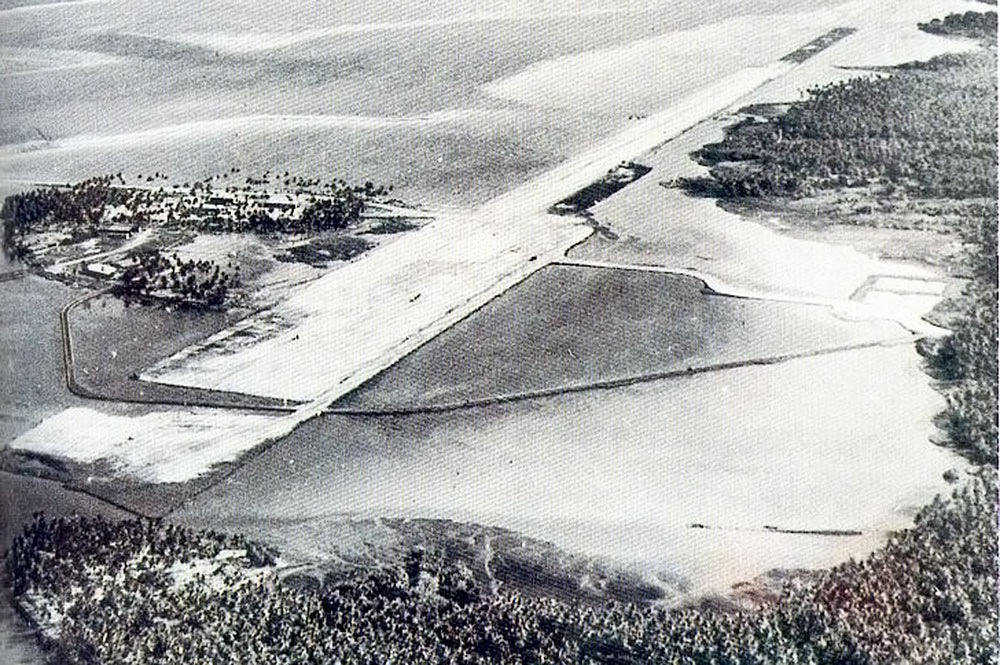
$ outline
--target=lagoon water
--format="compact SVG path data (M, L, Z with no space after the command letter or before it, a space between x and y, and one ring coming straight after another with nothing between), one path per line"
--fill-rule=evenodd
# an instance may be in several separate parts
M611 2L512 0L435 0L413 3L379 2L189 1L153 5L135 0L92 0L33 6L14 1L0 15L0 183L6 191L35 181L60 182L108 172L136 175L159 171L182 183L239 166L246 173L267 170L391 183L402 198L431 205L467 205L484 201L577 152L628 122L628 115L649 113L740 68L774 60L837 22L836 12L816 10L839 3L759 1L693 0ZM617 56L624 77L640 77L631 89L597 92L531 66L596 50L615 52L638 38L657 40L655 53L632 62ZM713 58L691 58L692 39L712 52ZM558 95L537 93L538 81L548 82ZM773 39L749 39L766 25Z
M301 530L303 522L322 524L377 517L442 518L508 527L575 552L584 552L685 581L693 591L718 590L776 567L813 567L864 554L884 539L884 529L906 526L913 510L946 487L941 473L961 464L951 453L930 444L931 418L943 402L917 366L912 345L856 350L766 366L724 371L612 390L587 392L452 413L369 419L330 415L308 422L171 517L186 524L230 528L274 539L292 556L319 557L338 552L339 543L320 529ZM860 537L842 537L768 533L767 526L796 530L858 530ZM691 529L696 522L712 529Z

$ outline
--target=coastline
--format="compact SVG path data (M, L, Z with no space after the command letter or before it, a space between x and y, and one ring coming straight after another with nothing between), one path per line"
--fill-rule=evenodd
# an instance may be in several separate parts
M726 225L731 224L733 228L743 229L733 234L739 237L729 249L719 253L731 252L729 256L713 256L706 259L702 247L697 244L703 240L691 240L687 237L687 246L682 247L680 257L670 254L671 245L653 246L642 246L631 239L639 237L625 232L620 234L624 239L620 248L613 247L615 241L590 232L586 227L571 220L562 220L562 226L550 236L546 236L546 240L552 242L554 249L547 249L542 253L530 254L535 251L534 247L525 247L515 242L510 245L504 245L504 251L508 250L517 255L517 259L503 265L499 281L489 282L496 279L496 275L476 272L476 278L481 279L480 286L490 283L493 285L474 293L464 306L453 307L445 312L444 317L436 319L426 327L419 328L413 333L408 334L405 338L390 345L389 353L402 357L421 347L425 342L435 337L440 331L444 330L478 310L482 303L473 307L473 303L485 298L488 300L501 295L512 286L519 283L547 265L574 264L596 269L615 266L633 270L642 270L689 275L701 279L707 284L732 291L728 295L738 297L763 297L781 300L785 302L798 302L812 304L822 304L832 307L845 317L870 318L888 318L910 329L912 333L928 336L948 334L946 330L927 321L928 305L942 302L951 292L952 285L945 278L939 266L919 261L901 261L913 257L900 256L898 261L887 261L881 257L875 258L865 257L866 252L853 249L835 250L829 249L824 253L820 246L825 244L829 247L830 243L824 241L824 234L794 229L784 230L781 223L770 220L751 220L741 219L738 223L732 218L736 216L724 210L717 200L700 200L683 209L683 215L690 215L689 222L699 218L694 212L702 212L711 217L710 224ZM909 510L925 503L930 494L948 486L938 477L936 484L929 481L923 483L916 487L902 499L897 498L896 510L890 519L884 515L875 517L871 514L866 513L868 521L861 524L847 524L809 521L813 516L807 511L790 513L802 517L802 522L790 521L764 521L749 528L745 522L712 522L694 521L666 537L660 545L667 547L673 543L683 542L684 537L690 540L710 538L712 534L707 532L720 531L739 532L741 547L753 552L755 556L747 556L740 563L742 567L729 566L728 570L719 573L726 566L725 562L713 557L711 549L688 548L677 557L686 561L679 567L688 566L688 570L702 569L702 578L713 580L711 584L703 585L695 584L688 587L687 594L684 598L686 603L700 603L707 607L718 605L730 610L735 606L757 609L759 598L766 598L759 603L762 608L767 604L767 595L773 592L776 598L779 594L775 589L780 587L786 589L807 580L809 584L817 584L825 578L826 572L819 573L772 567L762 575L754 576L753 572L761 569L760 561L765 560L778 549L786 548L793 549L798 547L804 550L814 548L812 564L822 559L820 566L833 566L837 569L850 568L854 565L853 561L843 565L843 551L838 549L836 555L831 548L824 549L824 545L832 535L850 542L851 556L858 556L863 560L874 551L881 552L887 541L895 545L901 532L905 538L906 531L897 532L896 529L905 529L913 525ZM335 404L341 394L363 384L371 377L393 364L396 361L382 354L386 353L383 348L372 353L372 359L362 360L360 370L355 369L353 375L348 373L337 387L330 388L314 385L299 396L312 401L299 408L291 417L255 420L245 427L239 426L217 425L207 410L200 414L187 413L185 417L166 424L158 424L156 428L148 428L148 419L115 416L119 422L97 422L89 424L89 429L100 429L105 437L109 431L118 431L117 440L112 441L113 436L100 443L106 446L110 442L123 448L133 446L132 439L145 437L151 441L157 439L176 443L176 437L179 431L197 432L194 443L188 442L188 448L199 448L207 455L197 465L203 472L212 469L209 473L214 477L206 494L207 504L225 502L227 512L232 510L233 498L252 491L251 483L247 481L247 477L238 475L238 471L242 464L242 460L228 468L224 475L220 473L225 482L218 482L219 469L213 469L219 460L212 451L205 452L205 443L214 437L221 435L227 439L222 445L229 460L239 459L241 455L251 450L257 452L266 448L272 448L260 453L271 457L281 482L295 481L298 469L277 466L277 462L309 465L308 454L301 458L302 448L286 447L281 451L276 451L267 443L254 448L261 436L270 437L273 441L290 433L301 425L308 427L316 426L316 421L326 413L336 409ZM657 163L646 192L637 194L638 183L630 186L617 195L609 198L595 207L595 214L602 227L621 230L621 224L615 220L624 219L629 210L634 211L636 206L643 206L641 196L662 195L669 190L662 184L667 177L662 173L672 168L688 169L684 173L705 173L702 168L677 167L684 155L681 154L686 141L720 132L727 122L735 122L736 116L721 116L698 122L694 126L679 130L676 137L646 154L647 158ZM469 250L469 255L481 260L490 261L493 257L481 252L477 241L489 242L496 237L497 229L520 219L521 214L527 217L533 225L528 229L540 229L553 224L560 223L558 219L535 210L535 205L548 195L552 188L529 183L521 193L523 209L517 216L510 212L514 208L510 200L505 200L503 196L481 209L477 217L484 222L478 225L485 233L481 236L466 234L458 241L447 234L440 236L431 234L420 237L435 239L427 246L432 253L440 242L457 243L469 243L461 248ZM731 259L735 256L749 254L768 254L768 251L758 251L766 245L778 249L772 253L778 255L786 253L790 256L798 253L796 249L813 248L803 252L807 258L801 259L794 269L790 269L787 262L780 264L776 262L774 268L769 272L765 269L763 278L756 276L757 282L741 279L741 273L734 267L725 265L726 260ZM530 533L536 528L535 534L559 532L560 528L571 531L578 529L579 533L564 537L562 542L568 542L574 539L583 544L578 547L571 547L567 551L585 550L589 546L585 532L589 525L568 525L563 516L547 513L539 515L526 515L521 517L526 525L523 533ZM207 528L215 528L219 523L219 513L213 514L211 508L203 513L198 512L203 506L201 494L202 490L198 490L198 505L192 506L193 501L188 501L178 513L170 515L170 522L176 524L197 525L201 520ZM306 296L301 295L313 285L306 285L293 300L289 310L289 317L315 316L314 304L316 300L333 299L351 295L350 291L342 293L323 291ZM181 481L191 479L184 475L189 469L181 471L177 465L177 460L157 459L150 466L147 460L142 460L134 466L138 468L145 464L150 468L155 469L146 479L156 482L165 481ZM348 522L358 516L349 510L350 500L363 494L363 486L358 486L352 493L350 481L339 487L343 495L338 498L338 486L334 485L334 491L322 490L322 501L333 502L348 515ZM449 492L456 493L456 484L460 489L464 486L458 481L445 477L439 484L437 498L444 497L442 510L451 518L462 519L461 504L455 503ZM592 170L596 172L598 163L603 167L604 161L611 158L612 150L597 151L600 155L600 160L581 166L580 172L576 173L569 172L550 176L550 181L558 182L559 186L566 187L583 179L583 171L589 176ZM392 475L402 473L403 467L389 473L373 464L370 473L366 470L364 482L388 486L402 486L409 480L405 475L398 478ZM33 432L37 440L45 439L40 445L48 445L48 441L58 439L61 435L58 430L74 430L73 424L59 423L57 417L47 422L56 430L55 434L42 426ZM841 273L831 280L815 279L811 282L803 277L809 268L817 272L817 265L812 259L823 254L825 262L818 270L832 270L838 266L842 268ZM393 519L401 524L406 524L423 516L431 508L414 503L407 514L390 515ZM493 552L490 543L490 535L486 535L482 545L482 561L476 559L477 563L481 564L493 582L491 569ZM776 475L775 486L787 484L787 478L797 473L793 462L788 465L780 464L772 470ZM435 228L450 226L448 230L452 232L467 222L467 218L457 216L452 219L440 220L428 226ZM266 506L268 512L279 513L290 505L294 508L286 496L279 492L276 499ZM89 460L93 461L96 457L105 458L108 450L102 450L95 453L96 444L88 446L86 442L82 445L76 445L76 453L90 455ZM622 490L620 503L624 512L640 512L646 508L643 504L630 504L626 499L635 500ZM885 409L887 404L892 404L890 396L886 396L883 403L876 405L862 405L857 409L857 413L863 413L868 407L875 409L861 419L873 418L879 408ZM392 512L376 508L362 506L361 514L372 513L375 524L380 525L383 516ZM737 104L743 106L747 97L754 97L765 94L755 87L751 93L743 95L739 100L726 107L727 112L737 111ZM632 547L638 539L626 529L622 529L617 533L624 543L625 550ZM917 358L900 361L901 372L911 373L921 361ZM329 440L325 443L317 442L309 454L331 454ZM843 450L830 453L826 460L842 459L844 455L855 454L848 445ZM951 451L932 451L945 460L954 459L959 467L968 470L963 462L957 462L958 458L951 455ZM477 528L474 522L483 523L482 515L472 515L468 524L461 524L462 529ZM228 381L244 379L234 379L233 371L227 368L219 369L217 375ZM288 533L280 531L283 527L270 524L260 532L266 532L269 527L279 540ZM310 517L299 515L295 519L313 519L319 521L330 516L329 512L325 513L319 512ZM493 460L497 469L503 469L506 462L506 456L498 453ZM546 409L556 408L542 400L533 407L543 414ZM305 475L325 473L331 469L320 468L317 462L317 468L311 470ZM377 483L380 474L385 477L387 472L390 479L398 481L391 483ZM318 325L319 329L329 329L331 319L322 319ZM236 531L245 530L248 522L240 523L239 519L235 517ZM723 598L713 595L720 592L720 583L730 593ZM920 429L934 429L929 419L920 423ZM339 552L334 549L329 552L325 552L326 556L335 557L342 563ZM825 372L821 369L806 372L813 376L823 376ZM925 411L931 407L936 400L928 398L923 406ZM321 436L330 437L330 433L316 427L317 437ZM497 486L492 486L485 490L478 488L472 488L476 491L487 491L496 494ZM859 480L852 477L845 482L845 487L854 487L853 483ZM948 476L954 472L950 467L942 478L952 483ZM552 480L540 477L536 484L540 486ZM319 510L321 504L315 503L306 507L310 510ZM545 520L554 520L561 526L544 525ZM423 286L417 294L422 300L427 292ZM609 555L608 551L594 553L595 558ZM908 502L905 510L899 510L899 501ZM852 302L859 302L864 306L858 307L844 306ZM603 423L595 422L591 424L595 430L599 430ZM715 207L716 211L708 215L708 203ZM474 545L479 546L478 535L471 537ZM69 420L73 422L73 415L68 411L60 415L66 415ZM427 481L433 474L426 474L423 479L431 484L437 481ZM581 583L582 590L589 578L583 576ZM462 439L464 447L472 447L468 440ZM392 499L380 496L378 502L386 502ZM274 523L280 522L282 518L271 515ZM261 481L251 473L249 477L253 482ZM659 220L647 220L647 228ZM790 288L788 284L795 284L802 292ZM260 356L253 356L254 364L258 365ZM131 463L124 454L117 458ZM677 203L677 199L673 198L671 193L667 200ZM786 456L790 459L795 456L793 450ZM732 278L735 274L735 281L726 283L726 279ZM450 468L448 464L437 464L442 468ZM386 284L400 284L399 280L391 281ZM145 453L156 452L149 448L145 448ZM744 266L741 270L752 272L750 268ZM422 274L420 268L414 268L415 273ZM343 415L356 416L365 414L352 413ZM649 463L649 459L642 457L642 463ZM811 389L804 385L800 390L805 391ZM622 137L617 138L622 143L628 142ZM722 449L718 457L722 457L726 451ZM586 498L579 502L586 507ZM405 296L411 296L412 291L406 291ZM552 482L552 488L558 487L558 483ZM607 487L602 487L602 491L612 491ZM853 496L854 492L847 490L846 494ZM594 529L599 528L590 523L589 528ZM643 524L633 528L643 530ZM322 552L323 546L317 545L318 551ZM364 546L371 548L371 544L366 541ZM810 242L804 244L803 238L808 238ZM339 444L338 440L333 436L334 444ZM709 501L703 501L698 505L706 505ZM620 262L627 258L629 262L624 264ZM844 498L845 503L850 503L851 499ZM432 455L431 466L436 463ZM547 505L543 500L535 503ZM356 334L358 330L352 330L350 334ZM220 335L219 340L224 339L226 335ZM582 411L586 411L586 407L578 407ZM377 505L389 505L389 503L377 503ZM381 320L379 324L384 325L386 320ZM313 358L310 363L320 362ZM813 383L812 390L816 390L817 386ZM968 471L969 476L975 475L972 471ZM677 243L684 246L684 240ZM680 267L673 267L672 261ZM931 454L925 450L925 457ZM222 493L216 495L216 488ZM785 239L775 241L775 237ZM356 275L353 279L363 279ZM276 356L284 352L276 351ZM301 373L301 368L297 368L297 373ZM126 433L129 443L125 443ZM406 281L407 289L411 283ZM859 276L865 277L859 282ZM410 299L410 305L416 299ZM329 348L323 352L329 354ZM900 348L898 356L903 354ZM230 476L230 470L236 471ZM360 506L364 502L358 499ZM398 255L392 260L399 260ZM787 274L781 275L782 269ZM469 468L476 468L471 463ZM478 408L485 405L474 405ZM338 472L335 468L332 475ZM876 363L868 363L869 367ZM490 404L490 408L498 405ZM787 80L782 83L787 86ZM24 440L30 440L30 435ZM766 442L766 436L761 439ZM247 459L253 455L247 454ZM445 460L450 463L455 460ZM665 582L663 588L668 588ZM863 261L857 257L864 257ZM938 506L937 502L931 506ZM510 527L510 523L503 525ZM200 415L206 416L203 420ZM282 500L286 502L283 507ZM435 504L436 509L441 508ZM390 428L396 428L395 424ZM189 465L191 460L186 461Z
M229 354L220 342L254 322L244 322L178 355L144 377L175 384L252 393L271 391L270 397L297 399L306 402L288 416L259 417L259 427L222 426L223 419L209 410L157 414L159 427L144 432L134 417L99 414L123 445L128 435L139 437L128 445L136 449L146 446L166 469L174 468L186 454L183 446L169 454L159 443L177 434L201 450L210 439L218 453L205 455L201 464L186 466L187 479L207 473L221 460L232 460L265 442L279 440L301 424L325 412L339 398L537 270L560 258L587 237L594 238L590 229L571 219L542 214L548 206L604 173L610 167L649 146L668 142L653 153L667 154L683 141L698 135L702 127L725 120L699 119L744 105L762 85L803 66L777 62L770 67L741 71L700 91L680 104L643 120L546 174L484 205L471 221L465 217L439 219L413 235L372 252L370 256L306 285L276 310L296 326L253 346ZM858 272L836 282L833 291L813 288L821 297L779 294L775 297L827 304L844 303L874 274L885 274L877 262L864 262ZM598 217L619 201L635 200L638 187L658 187L656 175L644 178L594 208ZM434 265L440 246L463 251L455 264ZM708 271L681 267L677 270L715 284L719 291L719 278ZM349 359L337 384L329 383L339 357ZM475 276L475 281L441 277L453 273L456 265ZM74 453L61 443L48 438L45 450ZM190 363L189 358L205 347L219 354ZM818 246L817 251L833 251L833 264L842 270L844 253ZM371 306L364 303L375 303L392 318L370 317ZM704 224L698 215L681 212L688 225ZM303 354L298 338L307 330L311 347ZM400 333L399 321L414 309L418 313ZM760 246L752 244L734 253L745 258ZM761 290L744 292L758 296L773 293L773 283ZM383 281L372 283L372 271L384 270ZM784 275L800 279L780 264L776 268ZM413 281L414 276L427 280L430 290ZM729 233L751 223L731 223ZM30 432L15 447L32 443ZM445 296L432 299L433 289L440 289ZM851 316L874 316L872 312L851 312ZM329 312L329 301L344 305ZM482 267L465 263L470 259L484 262ZM362 284L368 291L359 298L357 290ZM153 468L141 472L159 478ZM901 274L924 279L925 273ZM784 245L776 254L788 258ZM393 330L393 338L383 336L386 329ZM501 232L505 245L496 247ZM393 286L406 281L405 291ZM539 241L551 244L538 251ZM738 281L725 288L739 289Z

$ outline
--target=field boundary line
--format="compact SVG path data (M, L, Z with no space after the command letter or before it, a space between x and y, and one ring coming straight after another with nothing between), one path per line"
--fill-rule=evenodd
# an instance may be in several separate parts
M370 417L384 417L444 413L583 392L614 389L675 378L679 378L748 367L772 365L794 360L879 347L887 347L913 344L919 336L910 335L897 338L784 354L675 370L668 370L586 383L539 389L449 403L381 408L354 408L332 407L322 412L331 415Z
M164 397L145 399L121 395L112 395L102 394L80 383L76 378L71 325L68 317L74 309L85 302L110 293L113 287L106 287L97 291L73 299L61 308L59 317L62 342L63 368L64 379L68 390L76 396L92 400L115 403L142 404L153 406L167 406L198 407L239 411L280 413L285 414L295 412L296 404L291 404L287 406L271 405L245 406L232 404L210 402L199 399L168 398ZM224 394L224 391L211 391L217 394Z

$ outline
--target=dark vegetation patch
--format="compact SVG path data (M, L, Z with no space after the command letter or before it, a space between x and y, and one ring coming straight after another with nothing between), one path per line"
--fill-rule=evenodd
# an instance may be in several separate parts
M606 175L563 200L555 204L549 211L558 214L583 214L597 203L608 198L638 179L650 172L652 168L633 162L626 162L609 171Z
M351 583L361 571L394 566L408 569L408 577L415 581L421 571L446 578L457 570L464 570L465 588L474 592L463 594L466 600L487 595L501 588L538 598L560 597L565 600L600 605L609 600L621 602L649 602L665 598L663 589L648 582L639 575L585 556L568 553L547 542L534 539L503 528L435 519L379 519L377 528L378 536L374 535L375 525L369 522L361 528L366 544L379 540L383 545L352 554L341 549L336 559L318 566L316 570L327 584ZM360 525L355 520L350 528L356 529Z
M417 229L420 226L415 222L404 217L394 217L382 220L365 231L365 233L379 235L400 233Z
M219 310L227 303L231 291L240 287L239 265L232 271L225 269L216 262L205 260L183 260L176 254L166 255L155 249L135 253L133 262L122 271L113 292L121 297L165 302L180 308L209 309Z
M988 44L996 44L997 38L997 13L992 11L984 12L967 11L963 14L951 14L941 19L936 18L929 22L919 24L919 28L924 31L933 34L979 39Z
M909 199L945 198L972 202L993 196L996 188L996 55L982 50L971 54L944 56L893 71L891 75L879 78L861 77L811 90L809 99L791 105L786 114L763 122L749 118L729 128L723 142L706 146L694 154L698 160L712 168L707 177L681 179L680 185L691 193L733 200L767 197L805 198L823 191L869 187L874 195L893 199L903 208Z
M879 340L904 334L902 330L888 325L851 324L836 320L825 308L723 297L711 294L698 279L660 273L559 266L547 267L452 327L336 403L336 408L385 408L451 404L603 382L672 371L686 372L690 369Z
M822 51L828 48L837 42L858 31L856 28L848 27L839 27L833 29L794 51L781 58L782 61L797 63L802 63Z
M49 263L56 254L39 252L38 236L46 232L58 232L66 236L59 244L71 246L88 239L110 235L123 238L142 228L156 227L159 231L224 232L264 234L313 234L344 229L357 222L368 204L376 197L385 197L391 189L370 182L353 186L340 179L324 182L319 179L267 172L260 177L248 176L240 184L241 170L234 167L221 174L181 186L166 186L168 175L160 173L135 175L135 186L121 173L93 177L74 184L45 186L6 197L0 210L0 217L4 222L3 248L9 256L38 265Z
M303 263L316 267L325 267L330 263L336 261L347 261L360 255L372 247L373 243L361 238L351 235L336 235L319 239L311 240L306 243L293 246L275 257L278 261Z
M947 398L947 407L937 422L946 434L951 445L974 460L996 466L998 441L998 399L997 374L998 370L997 211L996 200L971 219L962 236L970 253L964 264L970 279L963 295L953 300L957 315L950 323L953 334L937 342L928 342L921 347L926 356L930 374L945 382L942 388Z

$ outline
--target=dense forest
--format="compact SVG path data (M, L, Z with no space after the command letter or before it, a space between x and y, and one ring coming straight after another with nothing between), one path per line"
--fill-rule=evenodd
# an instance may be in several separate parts
M112 187L113 176L100 176L66 187L43 187L6 197L0 210L0 218L4 227L3 248L7 253L20 259L32 259L24 241L27 235L45 230L58 219L70 233L71 241L75 242L92 236L107 207L113 205L125 205L132 196L124 190Z
M701 162L711 167L709 177L684 179L680 184L693 193L727 198L806 197L827 190L868 187L872 196L967 199L991 198L996 190L997 91L995 51L985 49L971 54L947 55L893 70L889 75L861 77L811 90L808 100L791 105L786 113L763 122L749 117L728 130L723 142L706 146L695 154Z
M528 596L501 588L497 593L477 586L466 568L441 568L428 553L412 551L403 566L361 573L349 580L313 585L292 585L276 581L265 566L275 563L275 552L243 539L138 520L114 523L98 519L36 519L15 542L7 556L7 569L18 597L58 631L58 654L70 663L187 663L194 662L318 664L507 663L724 664L740 665L912 663L997 663L997 487L995 470L984 469L947 499L937 499L917 515L914 528L900 533L867 560L839 565L822 574L793 578L759 611L729 611L705 608L669 610L614 603L596 606Z
M982 39L996 44L997 24L997 12L976 12L970 10L963 14L951 14L942 19L934 19L929 22L919 24L920 29L932 34Z
M995 197L990 203L974 210L968 215L968 227L962 231L969 252L966 267L971 276L964 295L954 303L962 313L953 326L953 333L940 342L930 345L929 361L931 373L947 382L942 388L947 396L947 408L939 423L946 433L951 444L974 460L996 466L998 462L998 389L997 380L998 362L997 333L998 329L997 250L997 205Z

